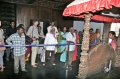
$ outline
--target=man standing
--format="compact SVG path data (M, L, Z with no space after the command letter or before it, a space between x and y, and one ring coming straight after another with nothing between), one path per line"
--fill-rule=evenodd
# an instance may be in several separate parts
M20 62L20 63L22 71L26 72L25 65L25 57L26 47L21 45L25 45L25 36L23 32L24 32L24 28L20 26L17 27L17 32L13 34L9 37L7 38L6 42L10 45L19 45L17 46L13 46L14 62L14 73L17 74L19 73L19 60Z
M9 26L6 30L6 38L7 38L11 35L15 33L16 33L16 31L15 22L13 21L10 22L10 28ZM9 46L6 50L6 60L9 61L9 57L11 52L11 50ZM12 55L13 57L13 54Z
M55 34L56 38L58 34L59 34L56 26L55 27L55 23L53 21L49 24L51 25L48 27L47 26L47 30L49 34L52 27L53 28L55 29Z
M32 44L39 44L38 38L40 37L40 36L38 32L38 26L37 28L38 24L38 20L33 20L33 25L29 27L31 28L28 29L27 35L33 40L33 42ZM31 60L31 66L33 67L37 67L38 63L35 63L36 60L36 56L38 51L38 47L32 47Z
M44 44L58 44L57 39L55 36L55 30L56 29L52 28L50 29L50 33L47 33L45 39ZM50 61L52 65L56 65L54 62L55 57L54 59L55 50L55 46L44 46L45 50L46 48L45 58L45 62L47 62L47 60L51 52L51 54ZM45 63L42 65L45 66Z
M72 26L69 30L69 32L66 36L66 40L68 43L69 44L75 44L76 36L74 30L74 28ZM75 45L69 45L69 50L68 49L68 46L67 49L68 50L69 52L68 63L69 68L73 67L72 66L71 63L72 65L72 59L75 48Z
M57 38L59 34L58 31L57 27L55 26L55 22L53 20L50 24L49 28L48 26L47 29L48 33L50 33L51 29L54 28L55 30L55 37ZM55 48L55 54L57 52L57 48Z

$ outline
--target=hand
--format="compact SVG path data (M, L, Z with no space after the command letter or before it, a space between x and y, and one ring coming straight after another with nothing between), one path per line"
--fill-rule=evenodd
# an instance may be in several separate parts
M32 38L33 41L36 41L36 38Z
M40 36L43 38L45 38L45 36Z

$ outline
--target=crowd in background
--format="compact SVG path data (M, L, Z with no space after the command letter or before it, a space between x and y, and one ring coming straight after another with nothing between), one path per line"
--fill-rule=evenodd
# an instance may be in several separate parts
M66 60L68 59L68 67L71 68L72 68L72 61L74 61L80 58L81 49L81 45L74 45L75 44L82 44L82 42L84 30L79 32L72 27L68 28L64 26L63 28L58 28L56 27L54 22L52 22L51 21L50 26L47 27L47 33L45 36L44 34L39 25L39 24L38 20L33 20L33 25L29 27L28 31L26 32L23 24L18 25L16 28L15 23L16 22L12 21L10 23L10 28L9 26L6 30L6 34L4 37L4 34L3 30L1 26L1 20L0 23L0 43L2 44L7 43L5 44L12 45L17 45L19 46L1 47L0 48L0 71L3 72L5 67L4 66L3 61L4 51L6 52L6 56L5 58L7 62L8 60L9 62L10 58L14 58L14 73L17 74L19 73L19 64L20 62L21 69L22 71L27 72L26 68L25 67L25 62L29 61L31 58L31 65L32 67L36 67L39 65L36 62L37 53L40 58L43 66L46 66L50 61L51 65L56 65L55 62L55 53L60 53L60 61L65 63L66 65ZM90 50L94 48L100 41L100 38L101 36L98 28L95 33L92 27L89 32L90 32L90 47L89 45ZM109 32L109 37L114 40L111 43L111 47L112 46L115 51L116 49L116 41L113 39L115 39L115 33L111 32ZM71 44L68 46L69 45L55 46L46 46L46 44ZM38 45L40 44L45 44L45 46L41 46L39 47L35 46L29 47L21 46L24 45ZM28 38L30 41L30 38L32 42L28 41ZM68 57L67 56L67 52L69 53ZM73 45L71 45L72 43ZM5 42L4 41L5 39Z

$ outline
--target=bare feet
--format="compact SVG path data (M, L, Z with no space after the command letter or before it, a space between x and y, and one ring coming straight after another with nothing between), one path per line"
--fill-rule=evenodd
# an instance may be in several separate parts
M3 72L5 67L4 66L0 66L0 72Z

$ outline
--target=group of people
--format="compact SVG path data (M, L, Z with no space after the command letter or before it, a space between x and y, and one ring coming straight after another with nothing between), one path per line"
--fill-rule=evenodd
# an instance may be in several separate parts
M60 44L75 44L76 42L76 35L74 31L74 29L72 26L69 30L69 32L67 32L67 28L65 27L63 28L63 32L60 33L55 25L54 21L53 23L52 21L50 25L47 29L47 31L48 31L46 35L43 34L40 28L42 27L38 27L39 22L37 21L39 20L33 20L33 25L29 27L28 31L26 32L23 24L21 24L16 27L15 26L15 22L13 21L10 22L10 28L9 26L6 30L6 34L4 37L4 32L1 26L1 20L0 22L0 43L3 45L1 42L4 42L4 44L10 45L9 47L4 47L6 49L3 49L3 47L1 47L0 52L0 71L3 72L5 67L4 66L3 62L4 50L6 53L6 61L9 61L10 59L10 55L13 59L14 57L14 73L18 74L19 72L19 63L20 61L21 70L24 72L26 72L25 63L26 57L28 61L29 59L29 58L28 54L32 55L31 56L31 66L33 67L37 67L38 63L36 63L36 57L38 53L39 52L41 60L42 63L43 61L43 65L44 67L47 63L49 58L51 65L56 65L55 63L55 59L54 55L57 51L55 50L58 48L60 49L62 54L61 53L60 61L66 62L66 52L68 49L68 47L64 45L65 46L57 46L59 47L53 46L47 46L47 44L59 44L57 39L58 39L60 35ZM70 45L69 50L70 54L69 55L69 66L71 66L73 53L74 53L75 45ZM29 47L29 48L25 46L26 44L35 45L33 44L38 45L39 43L39 38L43 38L44 40L44 46L36 47L38 46L33 46ZM27 36L34 41L31 43L26 43L26 36ZM31 54L29 50L29 54L28 51L26 56L26 50L27 52L30 47L31 52ZM41 56L42 54L42 58ZM4 41L5 39L5 42Z
M36 67L38 66L38 62L37 64L36 61L37 54L40 54L41 61L43 66L47 65L48 59L51 64L52 65L56 65L55 62L55 56L54 56L56 52L61 53L60 56L60 61L66 63L66 59L68 59L68 67L72 68L72 61L74 61L78 58L76 57L80 58L81 46L77 46L73 44L82 44L83 34L84 30L83 32L79 31L79 32L72 27L69 28L69 31L66 30L68 30L67 27L63 27L63 30L60 30L62 29L56 27L54 22L51 22L49 27L47 27L47 33L48 34L44 35L42 30L40 29L42 28L37 25L39 24L38 20L33 20L33 25L29 27L28 31L26 32L23 24L21 24L16 27L15 28L15 23L14 21L10 22L10 26L12 26L7 28L9 29L6 29L6 36L4 36L4 32L1 26L1 20L0 23L0 43L2 44L6 43L3 41L5 40L8 45L10 45L11 46L3 49L2 48L4 47L0 47L0 71L3 72L5 67L3 66L3 62L4 50L6 53L6 60L9 61L10 52L11 53L12 53L11 55L14 60L14 73L17 74L19 73L19 63L20 61L21 69L23 72L27 72L26 68L25 67L25 62L26 58L28 61L31 54L31 66L35 68ZM97 45L100 38L100 34L98 28L94 34L92 27L90 30L90 49ZM37 47L37 46L26 47L25 45L27 44L34 45L34 44L36 45L40 44L39 42L39 38L45 39L44 40L44 46ZM26 36L28 36L30 40L31 38L33 41L32 43L26 42ZM114 36L116 35L112 32L109 32L109 36L112 40L114 38L110 35L112 34ZM114 45L115 41L112 41L111 44L115 51L116 47ZM65 44L67 45L54 46L57 44ZM69 54L67 58L67 55L67 51L69 51ZM70 44L69 46L66 44ZM52 44L54 45L51 45Z
M99 30L100 29L96 29L95 33L92 28L89 30L90 34L90 41L89 50L92 50L98 43L99 45L100 40L101 41L100 37L101 37ZM111 39L110 45L112 49L113 48L114 51L116 51L117 47L117 39L115 31L109 31L108 35L109 39Z

